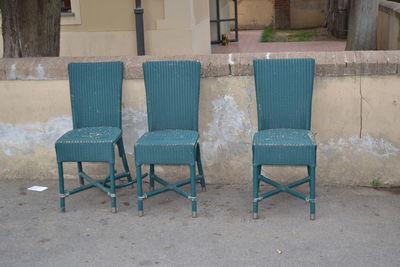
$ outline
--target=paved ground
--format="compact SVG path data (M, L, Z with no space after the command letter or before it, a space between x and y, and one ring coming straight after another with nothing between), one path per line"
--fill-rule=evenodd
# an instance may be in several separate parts
M309 221L307 204L288 195L281 194L261 203L259 220L251 220L251 207L250 186L209 186L208 191L199 195L199 218L190 218L190 202L171 192L145 200L145 217L136 217L136 205L133 195L134 189L129 188L121 189L118 193L119 212L115 215L109 212L109 199L102 193L95 189L67 198L67 213L58 213L57 185L56 181L0 181L0 266L214 266L400 266L400 194L363 188L318 187L317 221ZM27 192L26 188L33 185L49 185L49 190L42 192Z
M263 43L259 42L262 31L258 30L249 30L247 31L239 31L239 42L235 43L230 43L229 46L212 45L212 53L241 53L264 52L287 52L294 51L298 52L303 51L345 51L346 41L341 40L337 41L320 41L298 42L273 42Z

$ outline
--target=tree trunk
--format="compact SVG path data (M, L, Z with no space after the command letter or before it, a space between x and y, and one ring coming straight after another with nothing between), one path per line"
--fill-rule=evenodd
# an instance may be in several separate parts
M2 3L2 24L3 46L3 57L55 57L59 56L60 44L60 26L61 4L61 0L3 0Z
M346 50L377 50L377 21L379 4L379 0L351 0L350 4L349 27Z

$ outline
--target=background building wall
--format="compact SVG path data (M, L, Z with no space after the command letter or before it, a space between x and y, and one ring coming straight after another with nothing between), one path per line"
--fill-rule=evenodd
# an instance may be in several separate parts
M61 25L60 56L131 56L136 55L136 31L134 11L135 5L134 0L120 0L116 1L102 0L72 0L73 10L77 13L71 17L62 17ZM145 43L146 54L155 55L209 54L211 53L209 15L208 14L208 0L190 0L186 1L174 0L142 0L144 11ZM2 40L0 40L0 53L2 53Z
M400 115L400 78L398 71L400 64L400 51L381 51L377 52L293 53L269 53L268 58L292 58L313 57L317 60L312 117L312 130L317 133L318 153L317 179L319 184L369 185L372 180L379 179L386 185L400 185ZM45 178L56 179L57 173L54 146L55 140L72 127L66 66L69 61L90 61L121 60L125 61L125 76L123 92L123 114L124 140L131 170L134 171L132 153L134 143L147 129L146 105L141 63L147 60L155 60L160 58L148 56L142 57L0 59L0 98L4 100L0 106L0 179L22 179ZM202 67L199 124L204 170L208 183L251 183L251 140L257 126L255 91L252 73L252 59L265 58L266 54L225 55L164 57L165 60L193 59L201 61ZM306 174L305 168L269 167L264 170L265 175L284 180L289 180ZM157 168L163 176L172 177L188 175L187 167L162 167ZM105 164L91 164L86 168L90 174L98 175L108 173ZM67 178L73 178L76 174L75 164L66 164Z
M326 22L327 8L327 0L290 0L290 20L292 29L298 29L309 28L320 27L324 26Z
M262 29L266 27L271 27L279 29L293 29L312 28L324 26L327 12L327 0L238 0L238 15L239 29ZM234 12L233 2L231 2L231 7L230 12L233 17Z
M291 26L290 2L290 1L291 0L274 0L274 28L279 29L289 29Z
M273 9L274 0L242 0L238 2L238 15L239 29L263 29L267 26L272 26L273 21L274 7ZM231 14L234 14L234 6L235 5L231 4Z

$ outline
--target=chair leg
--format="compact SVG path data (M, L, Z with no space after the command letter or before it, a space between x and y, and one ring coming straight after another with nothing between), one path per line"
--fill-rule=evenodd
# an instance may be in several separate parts
M80 185L84 185L84 180L79 174L79 173L83 172L83 169L82 162L77 162L78 172L78 173Z
M309 200L310 204L310 218L311 220L315 220L315 195L316 197L315 190L315 167L309 166L308 165L308 169L310 178L310 184L309 182L310 190L310 196Z
M253 166L253 219L258 219L258 205L259 199L258 201L259 187L259 182L260 184L259 176L261 172L261 166L259 165L255 166Z
M192 216L193 218L197 217L197 209L196 192L196 180L195 169L195 165L193 164L194 165L190 165L190 171L191 189L191 195L189 199L192 201Z
M141 165L137 165L136 168L137 185L137 189L138 207L138 215L139 217L143 216L143 197L144 199L142 188L142 180Z
M155 189L155 185L154 178L153 176L155 172L154 171L154 164L150 164L150 170L149 179L149 183L150 191L154 190Z
M116 213L117 211L116 202L116 198L115 181L115 170L114 163L109 163L109 167L110 183L110 187L111 205L111 212Z
M124 146L122 138L121 138L117 143L119 154L122 160L123 165L125 172L129 173L127 177L129 183L130 181L131 183L132 179L129 169L129 166L127 162L126 154L124 148Z
M199 143L197 146L196 159L198 171L199 173L202 177L200 180L201 188L202 186L202 191L205 192L206 190L206 185L203 170L201 160L201 156Z
M64 183L63 168L63 164L62 162L58 162L58 169L59 181L59 185L60 203L60 210L61 212L65 212L65 196Z

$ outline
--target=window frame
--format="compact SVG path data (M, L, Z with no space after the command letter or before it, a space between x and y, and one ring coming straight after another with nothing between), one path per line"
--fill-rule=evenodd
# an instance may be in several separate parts
M80 0L70 0L71 4L71 12L69 13L65 13L60 11L61 13L61 25L76 25L81 24L80 4Z

